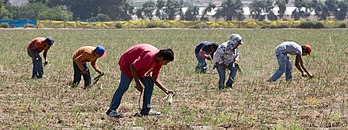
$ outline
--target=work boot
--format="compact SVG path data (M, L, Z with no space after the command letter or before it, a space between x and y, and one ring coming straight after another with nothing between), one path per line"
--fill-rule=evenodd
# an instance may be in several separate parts
M274 81L270 79L269 78L266 82L270 83L274 83L276 81Z
M118 118L122 117L120 116L122 115L118 114L116 110L111 110L109 109L106 113L109 117Z
M71 86L72 89L78 87L78 84L76 83L72 83Z
M143 109L140 114L144 116L149 115L160 115L161 113L161 112L151 109L146 113Z
M233 85L226 85L226 88L228 88L232 89L233 87Z
M88 86L84 86L83 90L84 88L85 90L91 88L92 85L86 85Z

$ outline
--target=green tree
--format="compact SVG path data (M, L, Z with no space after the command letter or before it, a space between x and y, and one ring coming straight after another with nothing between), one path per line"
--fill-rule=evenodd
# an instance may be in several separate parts
M273 11L269 11L269 13L267 15L268 20L274 21L278 20L278 18L274 13Z
M63 6L58 6L53 8L47 9L47 10L40 13L38 17L38 19L43 20L54 20L63 21L67 21L72 19L72 13L68 10L63 7Z
M13 18L14 19L38 19L38 15L39 16L41 12L44 12L48 10L49 8L49 7L42 3L27 3L29 4L24 4L26 5L20 7L15 10L17 11L14 11Z
M302 18L309 19L307 18L311 15L310 14L313 10L313 9L309 1L307 0L295 0L294 4L296 8L292 13L291 17L295 19L293 20L300 20Z
M115 4L117 5L117 9L116 12L118 12L115 18L115 20L130 20L132 19L131 16L132 15L134 14L134 7L132 6L127 2L125 1L127 0L123 0L124 4L123 2L123 5L121 5Z
M0 6L0 19L13 19L13 16L18 9L18 7L14 6L11 5L10 0L0 0L1 1L0 4L1 8Z
M216 11L216 12L213 16L215 19L216 20L223 18L224 14L224 13L222 8L218 8Z
M184 19L183 17L184 20L195 21L197 20L197 16L199 15L199 8L196 6L189 6L184 15Z
M135 13L138 19L145 19L144 15L143 17L143 11L141 7L140 9L136 9L136 13Z
M47 6L51 7L62 6L66 6L68 4L68 0L50 0L47 2Z
M0 0L0 19L11 19L11 17L12 17L10 12L8 11L10 10L7 10L4 4L6 1Z
M286 2L288 1L284 0L279 0L274 4L278 5L279 10L278 11L278 15L279 19L285 20L284 19L284 17L286 9L286 5L287 3Z
M249 10L250 8L250 14L253 19L259 20L263 20L262 15L262 8L260 7L262 3L261 1L255 0L250 4Z
M338 20L345 20L347 15L348 7L348 0L343 0L345 1L340 1L338 2L338 6L336 11L335 14L335 18Z
M99 9L100 5L97 3L93 3L93 0L72 0L67 3L67 6L69 9L73 14L73 19L76 20L83 20L88 19L95 16L96 15L100 12Z
M164 15L164 19L171 20L175 20L176 16L179 15L181 16L182 14L182 1L178 2L180 1L172 0L168 0L165 7L167 7L164 10L165 15L164 13L163 17Z
M163 12L163 8L164 8L166 4L165 1L161 0L157 0L156 9L156 13L155 14L159 19L163 20L164 18L163 14L164 15L162 12Z
M244 19L243 10L243 5L241 1L242 0L227 0L223 2L222 2L221 6L217 11L215 15L213 17L217 18L217 19L221 17L221 18L223 17L226 21L237 20L242 20Z
M325 6L324 8L324 4L318 0L314 0L310 2L311 9L312 7L315 13L315 17L316 16L318 20L326 20L326 19L328 15L328 10L327 10Z
M103 0L103 3L98 0L71 0L67 2L67 6L73 13L74 18L75 20L84 19L88 19L94 17L98 14L102 13L107 15L113 20L130 20L133 13L134 7L130 5L127 1L128 0Z
M201 21L208 21L209 20L207 16L206 18L206 15L207 13L213 11L211 10L215 9L216 5L211 3L209 3L207 7L203 10L201 17Z
M47 0L28 0L29 3L40 3L47 4Z
M325 6L328 10L328 14L329 12L328 16L334 16L338 9L338 0L327 0L323 3L325 3Z
M273 1L271 0L254 0L250 5L250 13L252 18L257 20L261 21L265 19L265 15L269 16L273 19L271 20L275 20L274 14L272 10L274 8L273 3ZM271 12L273 13L270 13Z
M97 15L97 16L92 18L93 21L111 21L111 19L108 15L100 13L98 14Z
M153 12L155 11L156 7L156 3L152 1L147 1L149 2L145 2L143 5L142 10L143 11L145 16L150 20L154 19L153 18Z

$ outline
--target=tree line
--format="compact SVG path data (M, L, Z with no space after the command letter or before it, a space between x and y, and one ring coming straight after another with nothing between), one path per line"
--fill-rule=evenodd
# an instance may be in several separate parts
M64 21L71 20L94 21L132 20L132 16L135 16L139 19L146 19L150 20L154 19L167 20L175 20L178 16L180 20L197 21L217 20L222 19L226 21L237 20L244 20L246 17L243 11L244 6L241 0L225 0L219 5L209 3L201 13L199 8L192 3L181 0L160 0L148 1L142 4L142 6L136 8L130 4L127 0L45 0L29 0L28 3L22 6L12 6L9 0L0 0L0 19L27 19L50 20L60 20ZM294 2L295 10L293 10L290 17L294 20L308 19L314 11L314 17L318 20L326 20L330 19L339 20L345 20L347 16L348 6L348 0L295 0ZM286 7L289 3L289 0L254 0L249 4L250 18L260 21L267 19L268 20L288 20L285 16ZM206 15L213 11L216 13L210 17ZM274 7L278 7L278 12L274 11ZM187 7L187 10L184 12L182 7Z

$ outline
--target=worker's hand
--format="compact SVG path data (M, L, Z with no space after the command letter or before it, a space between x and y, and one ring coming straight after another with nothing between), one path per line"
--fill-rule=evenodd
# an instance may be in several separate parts
M313 78L313 75L309 72L308 71L308 76L309 78Z
M86 69L82 70L83 75L84 74L87 74L88 70L89 69Z
M307 77L308 76L307 73L303 72L302 73L302 77Z
M221 65L223 69L227 69L228 67L228 66L222 63L223 64L219 64Z
M101 70L96 70L100 75L104 75L104 72L100 71Z
M47 65L48 63L47 59L44 63L44 65Z
M140 85L136 85L135 87L139 92L143 92L143 87Z
M208 60L211 60L211 58L209 57L205 58Z
M176 93L174 91L170 90L169 89L166 93L167 95L171 93L171 95L172 93L174 97Z
M234 63L235 67L235 68L240 69L240 67L238 63Z

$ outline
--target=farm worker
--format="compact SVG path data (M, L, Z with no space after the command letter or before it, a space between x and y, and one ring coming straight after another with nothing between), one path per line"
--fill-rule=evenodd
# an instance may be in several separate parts
M144 93L143 100L143 104L141 112L138 114L142 115L157 115L161 114L158 111L151 109L150 105L152 93L153 93L154 85L155 84L163 91L167 94L173 93L171 94L176 95L173 91L166 88L158 79L158 75L162 66L165 65L174 60L174 53L171 48L159 50L155 47L151 45L147 44L138 44L126 50L122 55L118 63L120 67L121 72L120 81L119 85L113 96L112 100L110 104L109 109L106 113L108 116L117 118L121 117L117 110L119 108L123 94L127 91L132 80L134 79L136 85L135 87L139 92ZM144 89L140 83L141 81L144 86Z
M196 67L195 71L199 73L206 73L207 67L206 59L209 60L213 60L210 58L212 58L214 53L218 47L218 45L212 42L205 41L198 43L195 49L195 55L198 61L198 63Z
M103 73L97 65L97 59L101 57L105 57L106 55L106 51L104 47L102 46L95 46L97 47L89 46L84 46L79 48L73 53L72 57L73 61L74 77L73 81L71 85L71 88L73 88L77 87L81 79L81 75L83 76L84 82L84 89L88 88L89 87L91 83L91 79L90 72L87 65L87 62L91 62L92 67L96 70L95 71L101 74Z
M44 72L43 67L42 59L39 53L41 53L43 50L43 56L45 60L44 65L46 65L48 64L47 53L51 46L53 46L54 42L54 39L51 37L36 37L30 42L27 48L27 52L30 57L32 58L33 68L32 73L32 77L33 79L38 78L38 79L43 77Z
M302 56L310 55L312 49L310 45L306 45L302 46L294 42L290 41L286 41L282 43L275 48L275 53L278 61L279 67L278 69L272 76L268 81L269 82L273 82L279 79L285 71L285 77L286 81L288 81L292 79L292 66L290 62L289 57L286 55L288 54L292 55L296 55L295 64L296 68L300 71L303 77L307 77L307 76L311 78L312 76L312 74L307 70L303 64Z
M230 72L227 82L226 83L226 88L232 88L233 82L234 84L234 79L236 75L237 71L239 58L239 54L238 49L239 45L243 44L242 37L238 34L232 34L227 42L223 43L220 45L219 46L214 54L213 58L213 62L215 65L217 69L219 76L219 82L218 89L221 90L225 88L224 83L225 82L226 70L227 68Z

